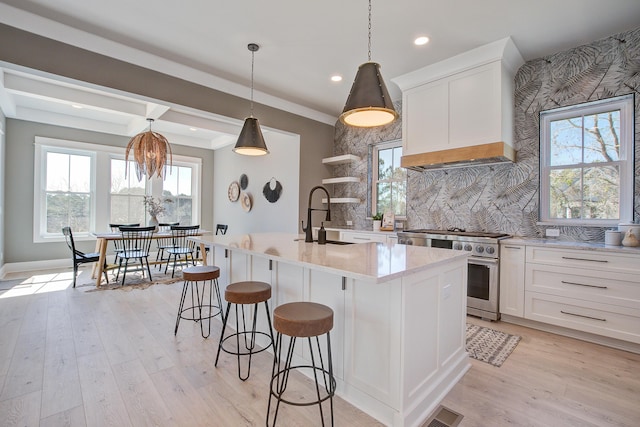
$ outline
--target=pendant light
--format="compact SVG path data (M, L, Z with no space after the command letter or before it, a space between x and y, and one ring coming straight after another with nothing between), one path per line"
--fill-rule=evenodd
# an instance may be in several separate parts
M252 53L251 80L251 102L250 106L251 116L245 119L244 124L233 151L239 154L253 156L265 155L269 153L259 125L258 119L253 117L253 100L254 64L254 55L260 46L254 43L250 43L247 47Z
M163 178L167 161L167 154L169 157L169 166L172 167L172 153L170 145L167 139L162 135L151 130L151 125L155 119L147 118L149 125L149 130L138 134L131 139L126 148L125 157L125 177L127 176L128 168L128 156L132 150L135 163L138 180L142 182L142 177L145 176L150 180L156 173L159 178Z
M368 62L360 65L342 114L339 119L345 124L357 127L372 127L381 126L390 123L398 117L380 72L380 64L371 61L371 0L369 0L368 29Z

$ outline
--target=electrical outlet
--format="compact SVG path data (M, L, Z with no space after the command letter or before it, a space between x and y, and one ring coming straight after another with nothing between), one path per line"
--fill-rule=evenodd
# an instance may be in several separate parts
M347 220L346 223L347 226L352 226L353 224L354 223L350 220Z
M558 237L560 234L560 230L556 228L549 228L545 230L545 235L548 237Z

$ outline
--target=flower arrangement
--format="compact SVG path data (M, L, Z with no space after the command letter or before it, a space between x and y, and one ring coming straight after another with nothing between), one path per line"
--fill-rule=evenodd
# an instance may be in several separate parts
M148 212L151 217L155 217L165 212L166 208L165 209L164 203L171 203L174 201L170 198L160 199L156 199L151 196L144 196L144 200L143 202Z

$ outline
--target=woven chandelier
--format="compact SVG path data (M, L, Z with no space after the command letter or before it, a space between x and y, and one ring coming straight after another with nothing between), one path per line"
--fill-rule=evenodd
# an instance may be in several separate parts
M140 182L145 175L149 180L155 175L162 179L169 159L168 165L172 167L172 151L168 140L162 135L151 130L151 124L154 120L148 117L149 125L149 130L138 134L131 139L126 147L125 158L125 178L127 175L129 162L128 161L130 152L133 151L133 157L136 168L136 174Z

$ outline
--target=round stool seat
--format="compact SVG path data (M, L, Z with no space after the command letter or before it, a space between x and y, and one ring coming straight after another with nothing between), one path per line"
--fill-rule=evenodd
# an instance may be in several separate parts
M278 332L291 337L308 337L319 336L327 333L333 328L333 310L325 305L311 302L294 302L281 305L274 309L273 313L274 323L274 327Z
M203 281L217 279L220 275L220 271L219 267L213 266L192 266L194 267L189 267L182 270L183 276L184 281Z
M225 291L225 298L227 302L238 304L254 304L266 301L271 298L271 287L268 283L255 281L245 281L243 282L236 282L228 285Z

